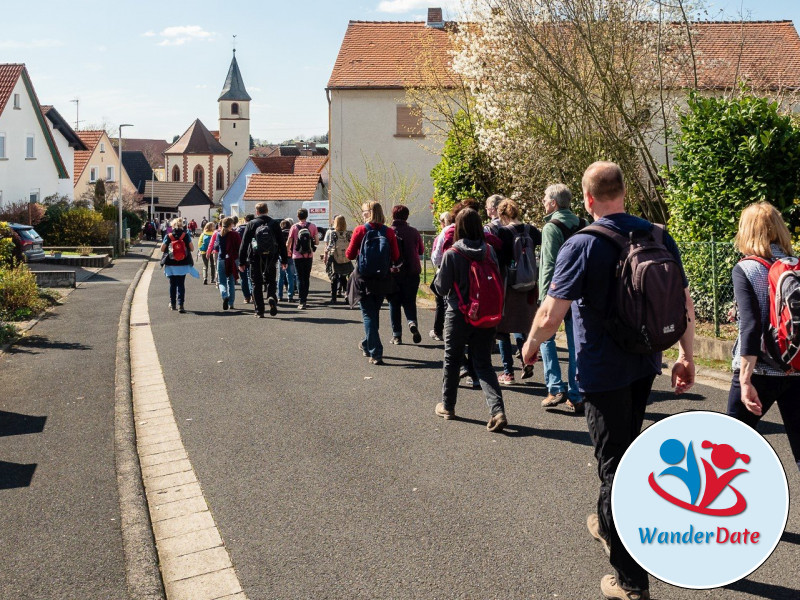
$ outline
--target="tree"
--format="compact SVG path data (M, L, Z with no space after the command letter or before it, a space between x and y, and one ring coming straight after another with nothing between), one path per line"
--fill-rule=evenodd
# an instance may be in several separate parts
M249 150L253 150L255 147L256 146L255 141L252 135L250 135L249 138Z
M106 204L106 193L104 181L103 179L97 179L94 190L93 199L93 204L95 211L102 212Z
M419 182L418 176L399 172L395 164L386 165L380 156L376 156L375 161L371 161L362 152L362 158L364 165L364 175L359 175L348 169L347 175L334 176L335 186L338 190L337 201L342 204L344 210L354 223L361 223L363 219L362 214L362 205L367 202L379 202L383 205L385 210L396 204L407 204L415 197Z

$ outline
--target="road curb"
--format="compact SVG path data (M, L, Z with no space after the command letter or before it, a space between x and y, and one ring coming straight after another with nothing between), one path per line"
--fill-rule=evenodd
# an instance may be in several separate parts
M118 326L115 383L115 456L127 585L130 600L162 600L166 598L157 556L154 536L144 489L136 442L135 425L133 411L130 354L130 320L133 295L147 266L153 257L143 261L126 293Z

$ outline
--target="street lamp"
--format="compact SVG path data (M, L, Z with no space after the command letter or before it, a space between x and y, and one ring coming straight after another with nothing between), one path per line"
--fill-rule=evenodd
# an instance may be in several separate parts
M123 212L122 203L122 131L124 127L132 127L132 124L119 124L118 143L119 160L118 183L118 217L120 252L122 252L124 248L124 238L122 229L123 219L122 210Z

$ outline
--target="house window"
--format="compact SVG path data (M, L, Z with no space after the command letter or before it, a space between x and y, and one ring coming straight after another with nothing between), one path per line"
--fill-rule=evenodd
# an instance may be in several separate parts
M16 93L13 96L13 108L18 110L21 109L20 100L20 94Z
M4 159L7 158L6 155L6 149L5 151L6 143L6 134L1 132L0 133L0 159Z
M106 180L109 181L114 181L114 167L112 166L107 166Z
M202 167L198 165L194 168L193 179L194 181L202 190L204 186L204 172Z
M236 128L236 123L234 121L233 125L233 128Z
M218 167L216 174L216 190L224 190L224 172L222 167Z
M26 159L35 159L35 147L34 143L35 139L33 134L28 134L26 137Z
M398 105L396 108L397 112L396 137L423 137L422 124L422 117L421 110L416 106Z
M231 108L231 113L234 115L238 115L239 113L239 107L238 103L232 103Z
M89 181L90 183L94 183L97 181L99 172L99 168L95 166L91 167L90 166L90 170Z
M180 181L180 171L179 166L175 165L172 170L172 181Z
M105 145L102 141L100 144L100 153L104 153L105 151Z
M32 203L38 203L40 198L40 190L41 189L37 188L36 189L32 189L29 195L29 202Z

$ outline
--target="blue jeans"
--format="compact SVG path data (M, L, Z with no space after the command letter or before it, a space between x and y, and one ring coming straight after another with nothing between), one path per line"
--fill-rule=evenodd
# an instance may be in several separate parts
M505 374L513 375L514 371L513 365L514 351L511 341L511 336L514 336L517 348L521 351L526 337L521 333L515 333L511 334L507 333L498 333L497 337L499 349Z
M241 286L242 290L245 300L249 300L251 296L250 272L248 267L244 272L240 272Z
M360 305L365 332L365 337L361 343L361 347L365 351L375 360L382 359L383 353L383 348L379 334L379 316L384 297L380 295L369 294L361 298Z
M279 270L278 293L278 299L283 301L283 293L284 285L288 285L288 294L290 298L294 298L296 282L297 274L293 258L288 258L288 265L286 270L281 269L279 265L278 270Z
M554 336L545 342L541 344L540 348L544 370L544 382L549 394L556 394L567 391L569 400L574 404L583 400L578 388L576 377L576 369L575 346L573 336L573 325L571 317L566 317L564 321L568 350L568 385L562 381L561 370Z
M174 275L169 277L170 287L170 301L172 306L176 306L176 297L177 299L177 304L182 306L184 304L185 290L185 275Z
M233 272L229 275L225 275L225 260L218 260L217 283L223 300L227 299L230 307L234 305L236 285L235 284L235 276Z

